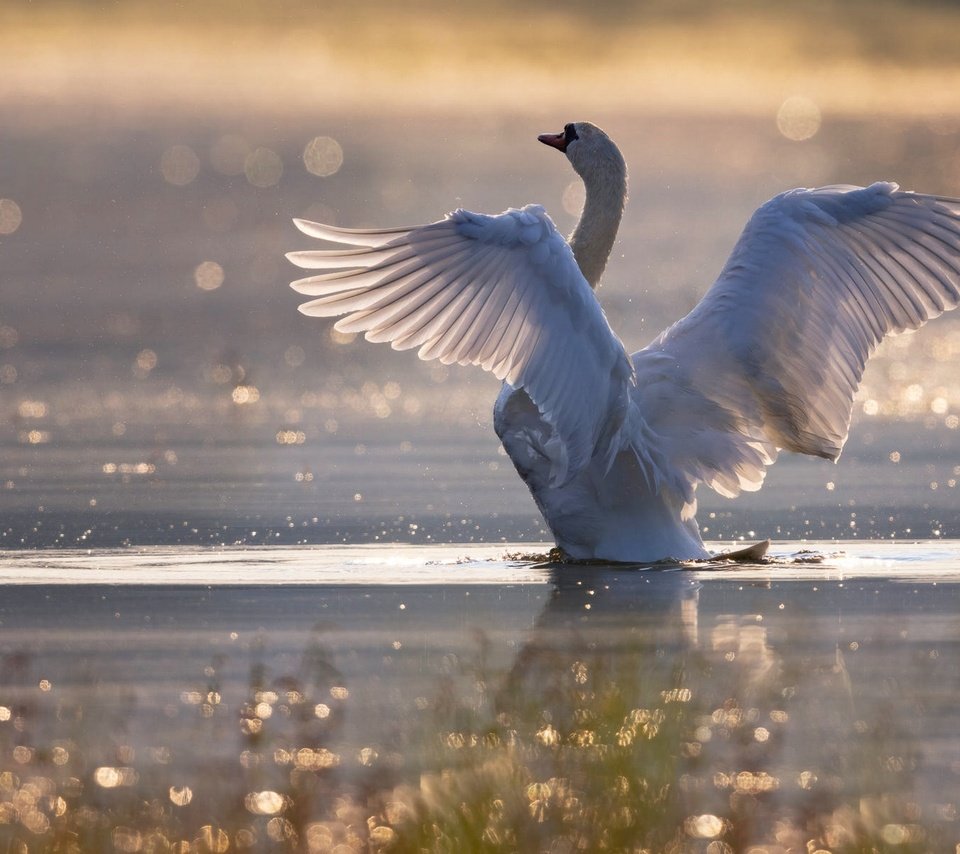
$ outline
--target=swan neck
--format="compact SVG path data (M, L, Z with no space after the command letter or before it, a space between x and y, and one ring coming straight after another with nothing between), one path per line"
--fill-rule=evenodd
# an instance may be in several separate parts
M626 174L622 173L597 176L584 176L586 199L581 217L570 238L570 244L581 271L592 288L597 287L606 265L619 228L627 196Z

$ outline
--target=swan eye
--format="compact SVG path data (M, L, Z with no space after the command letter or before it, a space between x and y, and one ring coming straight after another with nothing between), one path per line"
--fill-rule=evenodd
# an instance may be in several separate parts
M564 140L567 145L573 141L579 139L574 123L568 123L564 128Z

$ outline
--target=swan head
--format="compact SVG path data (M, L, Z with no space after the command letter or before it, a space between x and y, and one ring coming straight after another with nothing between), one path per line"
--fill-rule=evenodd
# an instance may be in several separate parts
M603 130L590 122L574 122L566 125L561 133L539 135L539 141L563 152L584 183L586 194L584 208L576 227L570 236L569 243L582 274L592 288L598 286L618 231L627 196L627 171L624 159L619 149Z
M625 181L626 175L626 165L620 150L604 131L590 122L573 122L566 124L562 132L555 134L542 134L537 138L540 142L555 148L564 153L576 172L587 182L592 179L604 179L619 178Z

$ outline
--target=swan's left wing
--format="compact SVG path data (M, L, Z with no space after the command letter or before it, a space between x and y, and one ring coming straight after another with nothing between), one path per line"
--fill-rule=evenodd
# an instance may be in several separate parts
M842 186L785 192L761 207L749 221L722 274L695 309L634 357L642 413L673 470L683 471L692 486L702 481L728 496L759 487L766 467L780 448L836 460L847 437L853 400L867 360L884 335L916 329L960 301L960 201L901 191L893 184L881 183L865 188Z
M298 266L328 271L292 283L293 289L316 298L299 306L304 315L343 316L335 328L347 332L363 332L369 341L390 342L394 349L419 348L420 358L479 366L517 388L523 388L555 431L550 478L552 485L564 484L598 454L609 462L618 449L633 374L630 361L578 267L568 245L540 206L531 206L491 216L458 210L441 221L419 227L378 231L349 230L296 220L297 227L310 236L356 247L289 253L288 258Z

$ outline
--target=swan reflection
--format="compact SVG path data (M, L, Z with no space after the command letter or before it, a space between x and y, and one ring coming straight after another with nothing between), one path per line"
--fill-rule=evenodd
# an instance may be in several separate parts
M336 850L624 850L725 852L757 850L943 850L955 844L960 750L953 736L960 683L951 652L958 642L951 584L908 586L897 582L756 581L675 571L563 566L541 584L248 588L10 588L2 608L4 635L0 674L0 839L13 850Z

